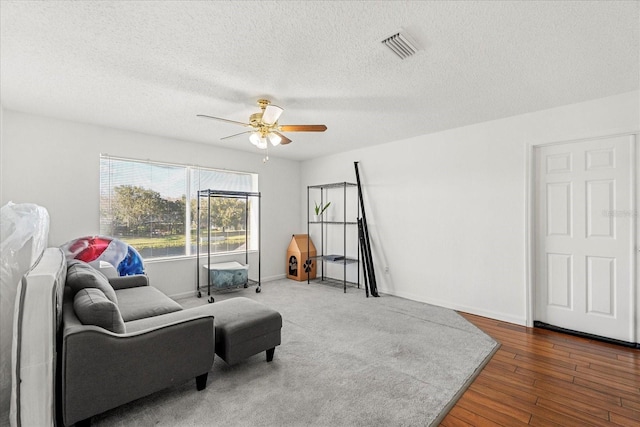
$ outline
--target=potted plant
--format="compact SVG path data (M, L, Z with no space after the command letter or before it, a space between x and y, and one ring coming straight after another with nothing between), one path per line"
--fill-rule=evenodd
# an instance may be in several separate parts
M316 201L315 204L314 213L315 211L314 219L315 223L321 220L321 216L331 204L331 202L329 202L324 205L320 204L319 206Z

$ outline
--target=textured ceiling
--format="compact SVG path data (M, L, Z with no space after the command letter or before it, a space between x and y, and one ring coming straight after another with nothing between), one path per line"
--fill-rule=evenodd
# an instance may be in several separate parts
M52 1L48 2L2 1L0 5L1 102L4 108L251 151L256 150L244 136L225 141L219 138L245 130L236 125L197 118L195 114L206 114L246 122L250 114L259 111L255 100L264 96L285 109L280 124L327 124L326 133L288 133L294 143L273 149L269 155L299 160L639 89L639 31L640 9L638 1L512 1L500 2L478 1L349 1L232 1ZM403 27L421 48L416 55L403 61L394 56L379 41Z

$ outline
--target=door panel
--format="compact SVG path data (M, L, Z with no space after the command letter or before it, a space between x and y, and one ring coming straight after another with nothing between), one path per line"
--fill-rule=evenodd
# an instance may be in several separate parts
M618 215L619 212L632 212L634 164L631 156L634 140L631 135L535 148L535 269L534 286L535 300L534 319L564 328L631 342L635 341L633 290L633 215Z
M572 297L571 293L573 288L572 281L572 260L570 254L559 254L547 253L548 289L548 299L547 304L551 306L571 308Z
M616 283L615 282L615 258L587 256L587 312L590 313L611 316L615 316L614 307Z
M615 238L615 231L613 211L615 201L614 196L615 180L602 180L598 181L586 181L587 201L586 209L587 213L587 238Z
M570 182L555 183L547 184L547 236L570 236L572 231L571 205L572 195L572 188Z

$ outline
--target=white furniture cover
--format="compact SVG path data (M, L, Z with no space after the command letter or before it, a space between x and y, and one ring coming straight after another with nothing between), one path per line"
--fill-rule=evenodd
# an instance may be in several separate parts
M36 266L29 273L25 275L18 286L14 314L14 321L12 347L12 381L10 418L12 426L54 426L56 417L55 387L56 369L56 336L60 326L64 286L66 278L66 261L62 250L58 248L47 248Z
M47 247L49 226L49 215L46 209L38 205L27 203L16 204L9 202L0 209L0 383L0 425L7 425L9 420L12 380L11 358L12 348L14 312L17 289L22 279L39 261Z

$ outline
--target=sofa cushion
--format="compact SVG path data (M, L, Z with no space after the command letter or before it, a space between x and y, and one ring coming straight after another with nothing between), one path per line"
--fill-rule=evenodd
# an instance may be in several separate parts
M86 325L95 325L116 333L125 333L125 327L124 322L117 305L108 299L100 289L88 287L77 292L74 298L74 310L76 315L81 322Z
M151 317L182 310L180 305L160 291L152 286L137 287L117 290L118 304L120 311L125 322L144 318Z
M112 302L116 304L118 303L115 291L109 282L106 276L88 264L78 260L69 260L67 263L67 274L66 285L72 289L74 294L82 289L89 288L95 288L101 290L106 297Z

